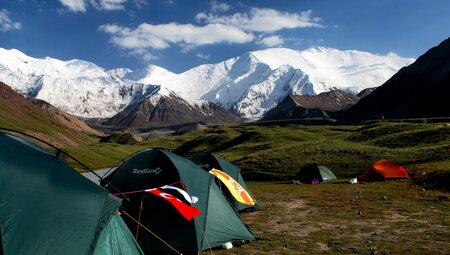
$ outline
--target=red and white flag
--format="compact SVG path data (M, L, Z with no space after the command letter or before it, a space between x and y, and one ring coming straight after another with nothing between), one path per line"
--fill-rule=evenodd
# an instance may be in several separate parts
M185 199L187 201L192 205L193 204L194 204L198 201L198 197L194 196L191 196L184 190L173 186L167 185L160 187L160 189L170 189L178 191Z
M189 205L183 202L174 196L168 193L162 191L158 188L153 188L155 189L148 189L144 192L148 192L158 196L164 199L169 202L179 211L181 215L187 219L189 221L193 218L197 216L201 213L199 209Z

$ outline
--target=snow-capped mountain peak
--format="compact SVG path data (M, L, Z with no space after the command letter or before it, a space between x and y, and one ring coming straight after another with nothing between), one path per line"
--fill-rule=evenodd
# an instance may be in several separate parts
M129 105L149 97L164 96L177 96L192 105L199 105L199 100L212 102L249 119L256 119L280 102L287 95L315 95L335 89L356 93L366 88L380 86L402 67L411 64L414 59L400 57L393 53L385 55L377 55L366 52L351 50L343 51L331 48L318 47L300 51L283 48L274 48L251 52L214 64L205 64L177 74L158 66L151 65L136 71L125 68L107 70L87 61L75 60L64 61L47 57L42 59L30 57L17 50L0 49L0 81L10 85L21 94L42 99L74 115L91 118L103 117L111 117Z
M317 47L301 51L283 48L274 48L246 53L240 56L219 63L199 66L180 74L156 72L151 72L149 76L139 78L139 82L150 82L168 87L188 100L201 99L213 102L233 111L242 116L251 119L259 118L265 112L282 100L287 94L300 95L315 95L328 91L338 89L349 92L356 93L364 89L381 85L402 67L411 64L415 59L402 58L392 53L383 56L355 50L341 51L336 49L321 47Z
M90 62L76 59L67 61L64 61L47 57L42 59L29 57L17 50L10 50L0 49L0 81L11 86L17 91L25 96L38 98L48 102L67 112L78 116L90 118L100 118L111 117L130 103L144 96L150 96L156 87L125 81L118 75L114 75L115 71L108 71ZM118 74L126 73L128 71L122 71ZM136 94L137 90L141 94Z

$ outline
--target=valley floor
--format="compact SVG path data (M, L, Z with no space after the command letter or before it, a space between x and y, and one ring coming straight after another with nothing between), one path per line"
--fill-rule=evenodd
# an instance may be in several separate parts
M263 204L263 208L253 213L245 213L240 216L259 239L231 250L204 251L204 254L245 255L268 254L450 254L450 193L431 189L433 187L448 191L450 176L450 126L444 123L375 123L363 126L314 126L292 125L269 126L247 125L213 125L204 130L182 135L148 139L134 145L121 145L113 143L96 143L69 149L70 153L94 169L111 166L133 152L153 147L165 147L180 155L188 156L198 152L216 153L242 168L242 173L252 194ZM340 180L359 176L369 165L381 159L388 159L402 165L413 176L410 180L351 185L346 183L313 185L307 184L296 185L289 182L302 166L308 163L320 163L330 168Z
M398 182L397 181L379 183L363 184L322 184L314 185L302 184L298 185L290 184L250 182L249 187L257 198L263 203L264 207L256 212L241 214L243 221L247 223L259 240L228 250L213 251L212 254L320 254L448 254L450 250L450 213L448 209L450 205L449 193L423 189L407 181Z

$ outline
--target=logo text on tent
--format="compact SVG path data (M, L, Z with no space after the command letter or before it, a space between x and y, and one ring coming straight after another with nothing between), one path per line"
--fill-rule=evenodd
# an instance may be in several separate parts
M162 169L158 167L154 169L147 168L141 169L136 169L136 167L133 171L133 174L158 174L162 172Z
M199 164L200 167L206 169L210 169L210 165L208 164Z

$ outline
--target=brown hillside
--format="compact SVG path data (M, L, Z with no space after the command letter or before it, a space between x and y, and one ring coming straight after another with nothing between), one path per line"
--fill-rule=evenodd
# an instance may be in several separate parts
M240 122L240 118L221 107L212 103L206 103L199 106L193 106L181 98L173 96L162 96L155 105L149 98L137 104L129 106L111 118L107 120L104 124L108 126L115 126L123 129L130 128L139 128L158 127L171 126L194 123L201 122L215 123Z
M32 103L38 106L48 114L55 120L60 123L61 123L69 128L74 130L81 131L98 136L102 135L102 133L90 127L85 123L76 117L65 112L45 101L38 99L31 99Z
M59 147L69 146L75 146L81 144L90 143L96 140L95 135L97 132L91 132L87 129L82 131L73 125L67 125L51 115L32 102L16 92L6 84L0 82L0 127L20 131L37 137ZM71 119L72 116L66 118Z

